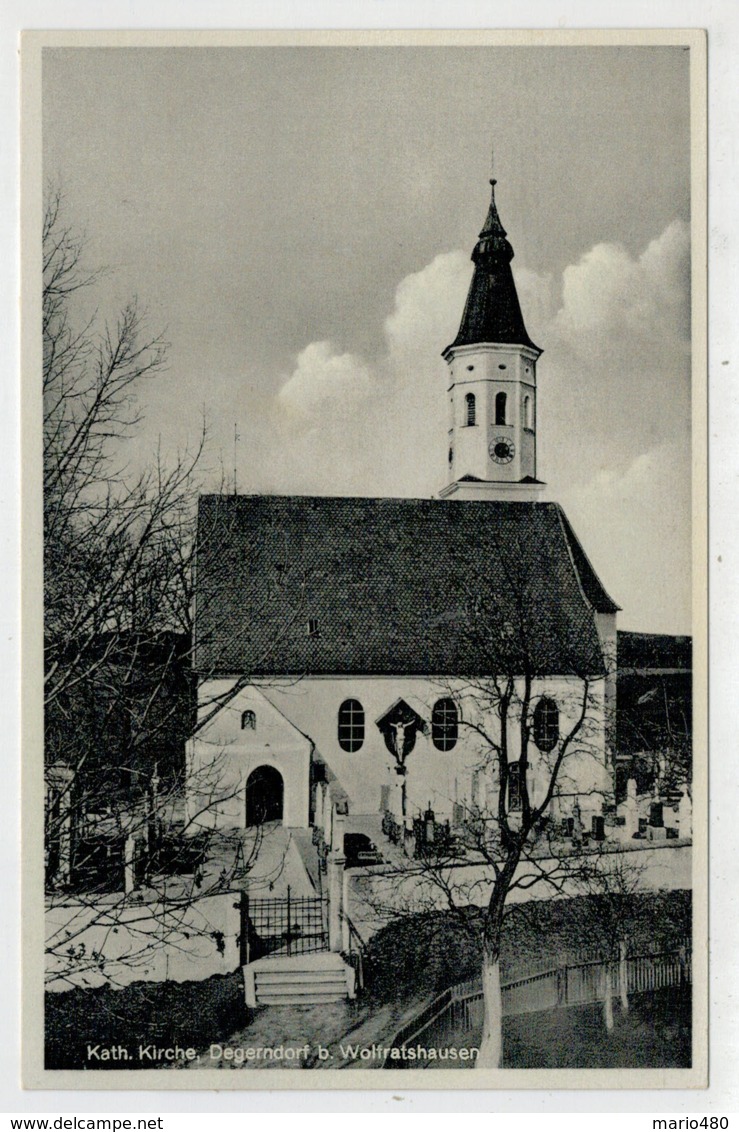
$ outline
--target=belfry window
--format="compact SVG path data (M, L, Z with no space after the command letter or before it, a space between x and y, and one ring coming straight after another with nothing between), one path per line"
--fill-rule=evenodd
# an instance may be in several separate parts
M506 425L506 406L507 396L505 392L500 392L496 394L495 403L495 425Z
M524 396L523 407L524 427L528 429L533 429L533 418L531 396Z
M365 713L362 705L357 699L347 699L340 706L338 716L338 741L341 748L346 751L353 752L357 751L363 746L365 729Z
M453 749L457 742L458 736L458 713L455 703L451 698L445 697L436 702L432 711L432 741L437 750L446 751Z
M256 730L256 713L252 710L245 710L241 716L241 730Z
M467 393L465 398L466 410L466 426L476 426L476 402L475 395L471 393Z
M555 747L559 739L559 712L556 704L551 698L543 697L537 703L533 713L533 731L535 744L542 751L549 752Z

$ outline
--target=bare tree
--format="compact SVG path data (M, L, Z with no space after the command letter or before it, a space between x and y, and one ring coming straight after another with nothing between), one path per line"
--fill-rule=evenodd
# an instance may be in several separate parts
M196 730L191 619L196 506L206 437L204 425L195 447L166 460L160 451L139 471L131 467L126 446L141 424L140 391L165 370L167 346L163 334L149 331L145 314L133 299L111 324L85 312L105 272L86 268L84 241L66 222L60 192L50 191L43 220L43 520L44 524L46 844L48 912L75 904L74 918L59 916L47 939L50 975L56 982L105 968L105 947L86 945L82 937L93 927L99 939L123 925L138 938L126 961L139 966L154 948L179 946L194 930L187 911L195 902L239 884L252 867L262 838L221 846L219 870L209 876L205 862L208 837L197 822L202 813L183 815L184 740ZM209 765L198 769L201 808L223 805L222 754L215 751Z
M504 918L511 898L537 888L541 895L576 895L602 888L606 855L601 850L603 805L612 800L612 770L609 763L610 705L607 690L610 651L599 635L593 613L568 614L563 593L547 594L547 531L537 531L537 512L519 537L492 538L496 565L494 574L472 569L468 560L461 561L457 573L463 581L450 603L457 608L457 628L467 643L466 654L475 656L477 674L444 682L440 690L456 704L460 733L470 754L473 788L449 838L445 829L416 847L416 857L378 885L369 900L379 918L407 914L409 905L418 910L446 907L464 930L481 936L485 1019L477 1066L498 1067L502 1051L501 943ZM595 817L594 828L586 828L586 820ZM470 916L473 907L481 908L480 915Z
M44 560L46 762L71 768L77 792L94 790L103 771L106 791L131 784L146 762L145 748L155 747L180 713L184 689L171 686L182 682L190 624L189 560L198 472L205 438L204 432L193 451L178 454L169 467L158 452L149 466L135 473L128 466L126 444L142 419L137 401L141 386L162 372L167 357L163 335L147 333L145 317L134 300L125 307L113 326L83 314L85 296L103 274L85 269L83 241L65 224L60 193L51 193L45 210L43 234Z
M624 674L619 681L619 709L618 750L622 788L625 777L634 777L642 791L652 789L663 795L678 793L690 785L692 777L692 733L689 672L673 674Z
M264 846L265 830L255 829L247 836L216 831L214 816L235 794L223 750L215 747L196 767L185 767L185 745L251 681L245 672L206 702L195 686L193 622L195 556L209 548L210 531L196 525L197 498L204 475L205 425L194 447L167 460L158 450L139 471L130 465L127 444L141 424L140 392L165 370L167 346L163 334L148 330L146 316L133 300L111 324L85 312L105 272L85 267L84 242L66 223L61 195L49 193L43 224L43 295L45 708L47 935L48 975L55 985L110 973L107 945L124 932L131 946L119 963L138 970L161 948L190 950L197 934L211 936L219 950L224 942L206 918L195 914L208 898L242 888ZM260 877L258 883L273 884L285 862L273 852ZM283 617L285 632L304 613L297 599ZM184 805L184 775L197 805ZM200 592L199 614L209 596Z

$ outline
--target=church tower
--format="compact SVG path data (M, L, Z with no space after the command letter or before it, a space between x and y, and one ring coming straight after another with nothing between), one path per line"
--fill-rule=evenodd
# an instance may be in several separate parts
M511 268L514 253L497 213L494 178L487 218L471 257L475 267L459 331L453 343L442 354L449 367L449 411L448 452L450 483L439 492L441 498L508 500L535 500L543 485L536 479L536 363L542 351L531 341L525 327Z

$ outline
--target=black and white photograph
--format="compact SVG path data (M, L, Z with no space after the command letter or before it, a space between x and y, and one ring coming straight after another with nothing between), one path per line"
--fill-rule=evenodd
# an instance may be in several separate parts
M34 624L39 646L25 756L25 1079L36 1088L178 1089L688 1087L706 1082L705 411L705 163L705 41L700 31L515 35L272 33L236 34L28 33L25 54L24 314L27 513L36 535Z

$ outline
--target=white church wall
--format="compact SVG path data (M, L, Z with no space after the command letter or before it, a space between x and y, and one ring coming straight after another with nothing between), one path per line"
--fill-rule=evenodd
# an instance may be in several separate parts
M595 620L603 652L607 673L604 686L605 690L605 709L607 714L608 744L612 748L616 743L617 670L617 613L595 613Z
M245 823L245 792L248 775L260 765L274 766L284 780L284 825L306 827L309 822L310 766L312 743L319 759L325 761L348 796L353 814L379 814L385 801L399 815L401 778L376 722L401 698L427 722L426 734L417 732L415 746L406 761L406 813L413 817L431 806L439 820L453 817L455 804L487 806L492 798L496 779L492 752L474 728L480 723L495 737L499 724L492 709L484 719L479 710L480 698L464 691L462 681L412 677L309 677L244 688L191 740L188 796L191 807L201 805L205 792L199 779L216 778L221 799L203 815L203 824L237 828ZM552 807L556 816L572 816L576 796L585 822L602 810L603 797L611 792L611 781L605 753L604 680L599 680L589 690L587 720L568 753L559 776L559 801ZM558 703L561 735L567 735L575 725L582 705L583 684L575 678L555 677L537 683L533 700L545 695ZM459 739L451 751L440 751L433 744L431 722L435 702L449 695L460 703ZM338 740L338 712L346 699L358 699L365 712L364 741L359 751L343 751ZM529 744L529 789L535 805L544 798L557 748L548 754ZM205 682L200 690L201 718L234 687L233 679ZM520 758L520 735L515 710L510 711L509 761ZM255 730L241 728L243 711L254 711Z
M407 758L407 814L414 815L431 806L439 818L452 817L455 803L484 802L483 793L492 791L491 753L474 730L464 724L478 722L469 697L462 695L460 681L445 681L420 677L329 677L304 679L296 684L265 688L265 696L314 741L318 754L328 764L349 796L352 813L380 813L383 787L390 787L397 812L400 779L395 772L395 763L375 722L399 699L404 699L428 723L427 734L417 734L415 747ZM603 796L612 789L605 757L603 687L601 679L588 692L587 723L568 753L562 776L562 814L571 815L575 794L579 795L582 814L601 813ZM549 696L559 705L561 734L566 734L575 726L582 702L583 684L577 679L559 677L538 683L534 697ZM458 743L451 751L440 751L434 746L431 733L431 715L435 701L449 695L460 698L461 714ZM360 751L344 752L338 743L338 714L341 703L350 698L359 700L365 711L365 739ZM556 754L546 755L530 744L529 786L535 801L542 798L548 782L548 764ZM514 761L520 757L518 726L510 727L509 760ZM497 726L492 714L484 722L489 732Z
M603 678L592 681L588 687L577 677L552 677L535 682L531 698L531 711L539 699L545 697L555 702L559 712L559 733L563 739L572 734L585 708L584 720L568 747L557 774L557 787L551 811L555 817L571 817L577 801L584 822L589 824L591 816L602 813L603 802L611 800L613 784L606 748L606 682ZM540 805L546 796L561 748L559 743L549 752L539 750L531 736L527 750L528 772L527 784L532 804ZM471 788L467 796L472 803L483 807L490 804L497 777L494 754L483 739L472 739L473 762L488 764L485 772L476 774L475 790ZM517 697L508 712L507 744L509 764L521 758L520 705L523 688L520 682L516 689ZM473 725L480 723L495 737L499 736L499 724L495 718L482 719L475 709L475 699L478 703L486 697L473 689L467 693L460 693L464 718Z
M283 824L294 827L308 827L309 821L311 743L255 686L247 686L228 700L235 683L234 679L206 681L199 690L199 720L205 719L222 699L227 702L196 734L188 745L187 804L190 820L200 811L196 824L218 828L242 828L246 820L246 788L249 775L260 766L274 767L283 779ZM253 712L255 727L242 727L243 712Z
M404 699L428 724L428 734L417 734L414 750L408 755L406 782L409 814L424 809L430 802L437 812L451 815L455 792L455 777L469 777L469 746L460 741L452 752L438 751L432 744L430 726L432 705L445 693L444 688L426 679L410 677L328 677L306 678L290 687L265 689L265 694L282 712L311 737L321 758L326 762L348 795L352 813L376 814L381 811L382 787L398 787L400 780L395 771L395 761L388 749L376 722L398 699ZM340 706L346 699L358 699L365 711L365 738L360 751L345 752L338 743L338 714Z

